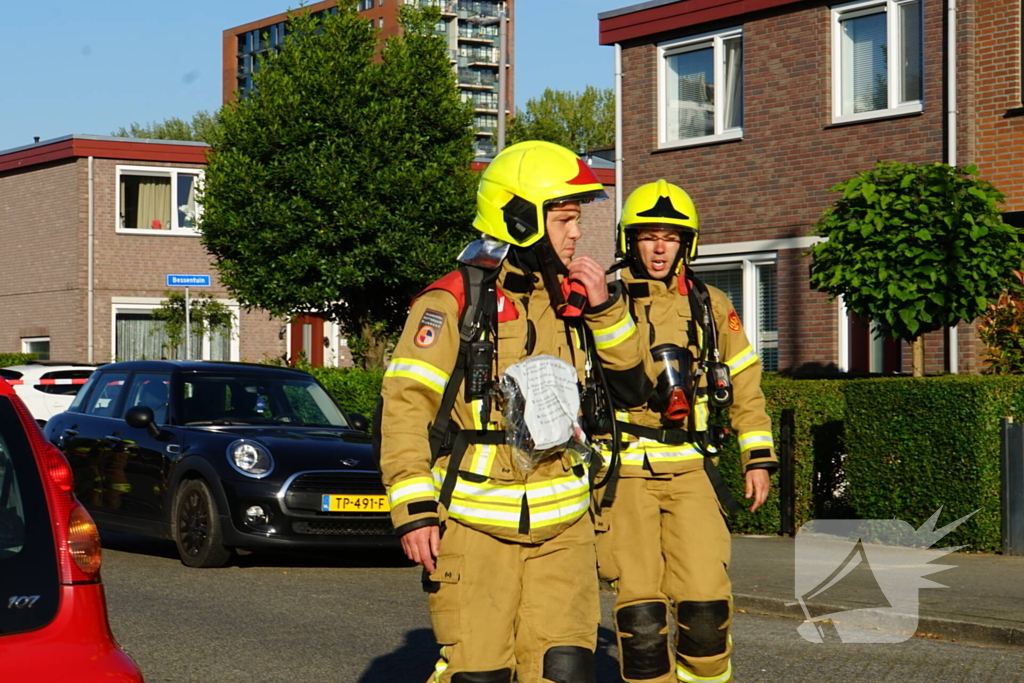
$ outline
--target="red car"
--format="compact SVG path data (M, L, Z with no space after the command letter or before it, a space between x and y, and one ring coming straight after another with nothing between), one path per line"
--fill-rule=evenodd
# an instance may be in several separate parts
M119 648L110 630L100 573L101 555L99 535L93 520L73 495L72 471L62 453L45 441L34 418L7 383L0 381L0 679L12 683L99 683L141 683L143 679L135 663Z

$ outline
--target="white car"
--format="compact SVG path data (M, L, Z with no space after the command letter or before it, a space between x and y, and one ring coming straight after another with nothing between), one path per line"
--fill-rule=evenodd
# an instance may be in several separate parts
M67 410L79 390L85 383L96 368L95 366L38 362L0 368L0 376L13 386L16 393L24 402L35 419L42 426L53 416Z

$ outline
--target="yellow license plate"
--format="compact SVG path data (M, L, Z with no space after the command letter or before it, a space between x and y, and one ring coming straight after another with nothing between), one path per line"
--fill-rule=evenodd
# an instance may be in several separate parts
M323 494L321 510L325 512L340 512L361 513L388 512L390 508L387 497L383 495L349 495Z

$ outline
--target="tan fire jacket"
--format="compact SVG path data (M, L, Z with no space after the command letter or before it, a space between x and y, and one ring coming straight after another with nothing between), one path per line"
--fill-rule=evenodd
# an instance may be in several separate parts
M429 433L458 357L460 304L452 289L462 290L461 275L447 276L415 299L382 384L381 467L392 510L392 520L399 534L439 522L438 496L451 456L441 456L432 468ZM546 460L525 476L507 446L475 444L466 450L446 515L483 532L518 542L535 543L554 537L588 510L590 490L587 469L570 454ZM541 277L525 276L505 261L498 277L497 373L528 357L544 354L555 356L575 366L582 381L587 358L576 332L555 316ZM654 377L648 346L639 334L619 289L614 287L609 302L586 311L583 319L593 334L600 361L619 386L632 386L636 390L618 393L620 401L631 395L633 400L625 405L641 405L646 399ZM479 402L467 403L461 386L451 421L461 429L505 429L500 412L492 405L488 425L481 424Z
M734 388L734 401L728 411L731 428L739 442L742 471L753 468L777 469L779 463L775 454L770 420L765 409L765 399L760 387L762 364L745 334L738 316L728 298L721 290L708 286L718 334L718 361L728 364ZM693 319L689 297L679 292L677 278L672 278L670 287L660 281L638 278L627 268L622 271L622 279L625 284L641 337L650 342L651 348L667 343L688 347L696 359L699 353L699 330ZM694 443L666 444L652 438L629 436L629 446L621 450L621 476L646 477L679 473L703 467L703 453ZM619 419L633 424L660 429L680 429L687 425L666 420L660 412L646 405L619 413ZM701 375L694 410L696 431L707 430L709 416L706 375ZM709 360L716 360L712 352Z

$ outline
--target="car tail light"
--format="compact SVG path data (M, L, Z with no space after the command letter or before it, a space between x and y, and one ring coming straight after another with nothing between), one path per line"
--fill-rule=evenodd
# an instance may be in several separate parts
M19 397L11 396L11 400L39 463L50 514L54 522L54 534L59 561L61 584L98 583L101 560L101 552L99 534L95 524L87 512L75 498L73 490L73 476L69 463L59 450L46 441L35 420Z
M86 510L80 505L76 505L71 511L68 521L68 546L71 557L75 564L84 574L94 576L98 574L101 564L101 548L98 528Z

